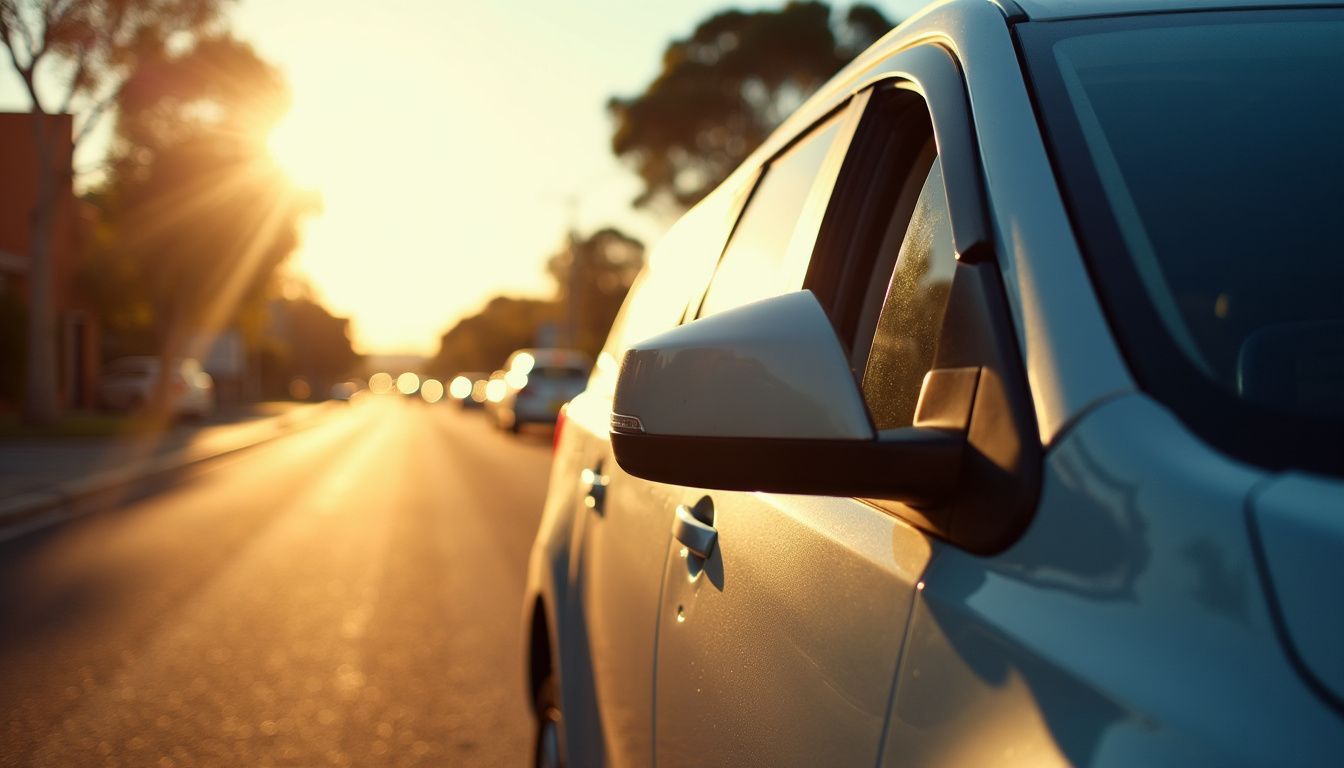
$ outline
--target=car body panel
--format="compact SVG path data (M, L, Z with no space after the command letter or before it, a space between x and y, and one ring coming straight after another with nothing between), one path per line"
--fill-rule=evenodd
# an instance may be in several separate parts
M917 583L935 546L923 533L862 502L850 499L689 490L682 500L687 506L712 498L718 544L702 566L675 541L669 542L658 636L656 692L656 764L660 766L732 765L749 766L872 765L879 753L894 676Z
M927 572L897 687L885 765L1181 765L1330 764L1344 753L1344 722L1319 700L1284 652L1257 571L1254 543L1245 520L1246 499L1265 474L1221 456L1194 438L1171 414L1146 397L1135 395L1110 401L1084 417L1047 456L1042 497L1035 521L1019 542L998 556L980 559L950 547L942 550Z
M1250 516L1260 541L1266 580L1276 605L1288 643L1308 674L1323 687L1323 692L1338 705L1344 701L1344 525L1344 485L1339 480L1290 472L1259 488L1250 505Z
M558 638L563 700L567 711L585 713L585 717L565 720L568 753L593 764L648 765L653 761L653 701L649 691L653 679L657 616L665 552L670 535L669 519L656 512L675 510L681 489L641 481L622 472L611 453L609 429L617 370L616 350L633 340L679 324L690 302L709 279L747 191L723 187L682 219L655 249L616 319L608 346L599 356L586 391L570 402L550 486L550 497L563 500L549 505L546 513L571 517L569 526L543 524L536 546L554 552L565 549L568 562L563 598L557 601L558 623L566 629ZM533 583L540 583L548 569L544 562L532 562ZM601 482L600 501L590 501L595 480ZM568 540L543 543L540 539L568 533Z
M688 489L680 502L688 508L712 508L718 544L702 562L676 542L669 540L658 629L655 719L656 765L664 766L704 764L763 765L872 764L881 753L886 714L918 581L938 543L888 512L853 498L787 496ZM824 328L838 359L834 366L808 361L800 330L781 318L763 316L765 304L738 308L746 334L795 339L794 344L780 343L781 359L740 373L742 391L767 401L781 379L802 392L818 391L812 380L839 369L846 381L830 383L831 400L819 402L823 425L810 434L788 436L872 438L872 426L843 352L824 316L815 327ZM938 76L957 73L944 48L929 45L898 51L878 79L898 77L918 87L930 107L935 134L941 137L948 113L959 116L965 97L961 83L938 80ZM629 371L675 367L684 353L643 355L638 343L624 362ZM695 358L695 366L723 374L744 358L723 345L716 363L714 350ZM699 335L722 337L722 314L676 333L693 351ZM720 435L734 419L725 417L718 423L677 424L676 434ZM952 210L951 230L984 212L951 194L948 201L964 204ZM755 424L732 434L780 437L781 425ZM618 401L617 413L657 413L656 403L636 403L628 410ZM720 399L726 410L755 410L727 397ZM649 433L665 432L667 419L647 423ZM653 350L668 345L659 336L646 342ZM680 393L670 390L662 394L671 404ZM815 303L808 292L795 295ZM753 350L772 346L756 341Z

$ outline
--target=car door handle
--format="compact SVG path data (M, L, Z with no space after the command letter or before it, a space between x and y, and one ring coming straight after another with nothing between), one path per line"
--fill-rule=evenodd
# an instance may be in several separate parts
M712 553L717 539L717 531L713 526L696 518L690 509L684 506L677 506L672 532L675 539L685 546L688 551L703 559L708 559Z
M584 469L581 474L581 480L587 487L584 499L584 505L589 509L601 514L603 511L609 478L602 473L602 466L600 462L594 469Z

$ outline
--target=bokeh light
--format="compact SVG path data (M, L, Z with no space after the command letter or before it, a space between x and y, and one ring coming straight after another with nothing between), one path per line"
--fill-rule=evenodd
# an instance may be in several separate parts
M504 380L508 386L514 389L521 389L526 386L528 379L527 373L521 372L515 368L504 375Z
M410 395L415 393L418 389L420 385L420 379L415 373L409 372L404 372L397 378L396 387L399 392L404 395Z
M375 394L385 394L391 391L393 384L393 380L390 374L383 372L377 372L370 377L369 382L369 390Z
M486 399L493 403L497 403L502 401L507 392L508 386L503 379L492 379L486 385L485 391Z
M288 391L291 399L302 401L308 400L312 394L312 388L308 381L302 377L295 377L290 382L288 386Z
M438 379L429 378L420 384L419 391L422 398L425 402L431 404L439 402L443 398L444 392L444 386Z
M532 371L536 362L534 356L526 352L520 352L514 359L512 364L510 373L517 373L524 376Z
M450 383L448 391L453 398L459 400L463 400L471 396L473 389L473 382L468 378L464 376L456 376Z

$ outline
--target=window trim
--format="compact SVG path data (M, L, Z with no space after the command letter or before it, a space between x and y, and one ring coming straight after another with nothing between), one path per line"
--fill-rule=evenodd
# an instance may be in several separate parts
M825 202L829 200L839 182L840 171L859 124L863 106L868 102L868 94L857 95L846 99L808 124L773 153L755 165L747 191L737 208L733 224L721 249L713 272L701 291L692 300L693 311L687 311L688 321L702 317L705 302L723 265L723 261L773 164L812 134L822 125L834 119L839 119L837 132L801 207L795 225L795 234L809 216L816 216L815 224L809 223L809 228L821 229L827 207ZM829 171L830 184L821 200L822 180ZM796 246L792 238L785 256L786 262ZM804 275L798 275L800 285ZM810 264L811 257L803 263Z

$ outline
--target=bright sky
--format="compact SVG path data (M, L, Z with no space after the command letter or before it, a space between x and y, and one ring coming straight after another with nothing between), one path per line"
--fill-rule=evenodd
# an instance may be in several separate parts
M543 261L561 245L571 211L582 232L612 223L650 241L669 223L634 212L628 205L640 184L609 152L611 125L603 105L612 94L635 95L656 75L665 45L726 4L721 0L555 2L548 0L473 3L439 0L243 0L234 15L236 33L286 73L294 93L293 109L271 146L294 175L323 194L325 212L311 222L289 269L306 277L332 312L351 317L358 351L434 354L441 333L497 292L540 295L550 292ZM907 16L923 0L889 0L877 4L897 19ZM0 80L0 108L26 108L11 82ZM746 1L738 6L777 5Z

